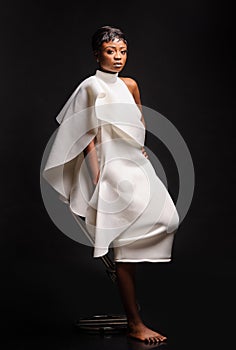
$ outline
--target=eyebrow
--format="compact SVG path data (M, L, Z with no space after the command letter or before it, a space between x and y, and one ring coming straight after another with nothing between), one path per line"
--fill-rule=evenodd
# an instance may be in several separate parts
M108 45L110 46L107 46L103 49L105 50L107 48L116 48L116 46ZM126 46L122 46L122 47L119 48L122 49L126 48Z

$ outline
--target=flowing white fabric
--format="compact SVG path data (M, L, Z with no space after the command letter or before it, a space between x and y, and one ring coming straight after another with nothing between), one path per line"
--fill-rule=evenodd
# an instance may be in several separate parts
M57 117L60 124L42 175L60 195L61 199L68 202L71 210L74 214L85 217L86 227L94 243L93 257L105 256L110 246L114 248L114 261L170 261L174 234L179 226L179 217L174 204L166 188L157 175L150 161L142 153L145 137L145 129L141 119L141 113L125 83L118 77L118 73L112 74L97 70L96 74L84 80L75 90ZM83 152L86 147L94 138L100 171L99 181L95 188L92 183Z

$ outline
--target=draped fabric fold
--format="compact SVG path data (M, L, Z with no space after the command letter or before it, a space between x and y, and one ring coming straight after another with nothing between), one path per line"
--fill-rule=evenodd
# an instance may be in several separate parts
M43 172L43 176L68 204L73 213L85 217L86 227L94 242L94 257L98 257L107 253L110 246L114 247L117 261L131 259L144 259L152 261L166 261L170 259L173 235L168 234L177 229L179 220L177 212L172 200L166 188L157 175L150 161L144 157L141 150L145 139L145 129L141 119L141 113L126 85L117 75L97 71L95 75L84 80L75 90L62 109L56 119L60 125L55 138ZM98 184L94 187L92 183L83 152L92 140L95 140L100 172ZM141 252L145 257L137 256L137 251ZM146 247L143 251L140 247Z

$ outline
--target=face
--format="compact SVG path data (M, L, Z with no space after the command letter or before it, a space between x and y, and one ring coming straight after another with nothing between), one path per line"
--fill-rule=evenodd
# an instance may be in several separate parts
M99 66L100 68L105 71L112 72L114 73L119 72L124 68L127 58L127 45L122 41L124 40L115 39L114 41L106 42L103 43L98 53L97 60L98 58Z

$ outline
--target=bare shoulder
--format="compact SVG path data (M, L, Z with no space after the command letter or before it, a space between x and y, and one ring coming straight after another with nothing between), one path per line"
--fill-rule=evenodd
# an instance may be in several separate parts
M133 96L134 100L135 100L136 104L141 105L141 101L139 88L137 83L134 79L127 77L121 77L121 78L127 86Z
M124 82L132 93L134 93L137 88L138 90L138 85L136 81L132 78L128 77L120 77Z

